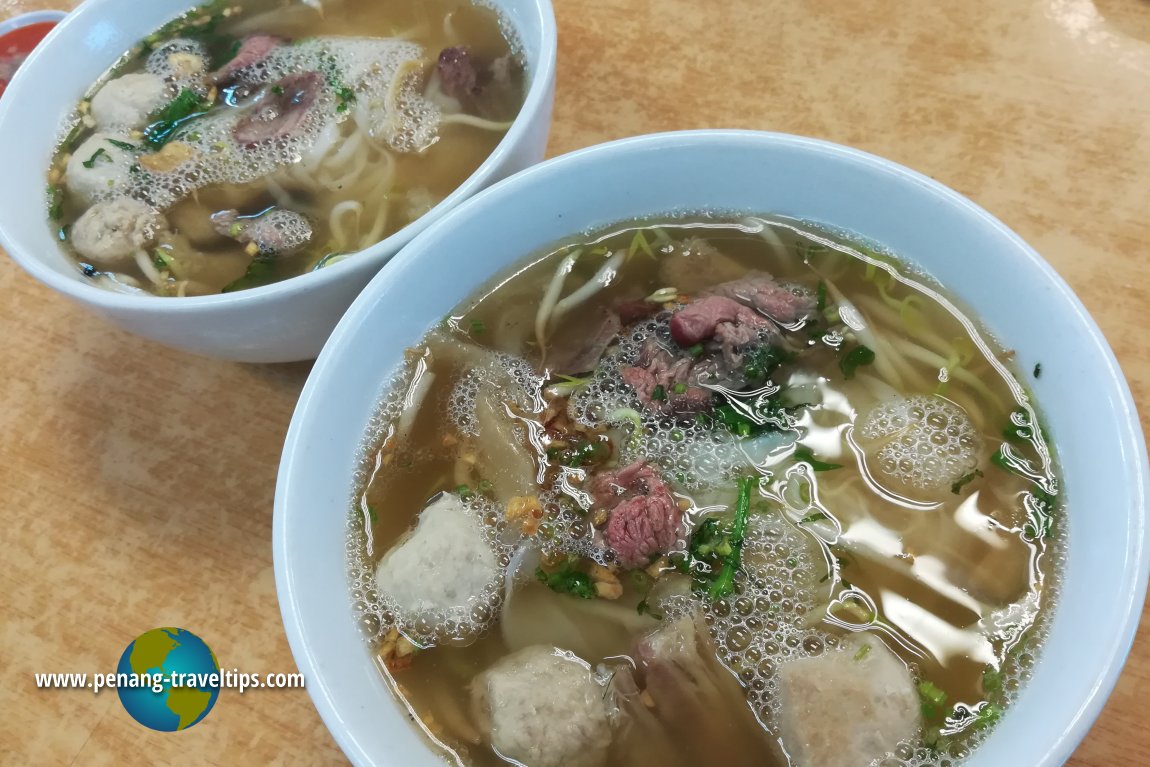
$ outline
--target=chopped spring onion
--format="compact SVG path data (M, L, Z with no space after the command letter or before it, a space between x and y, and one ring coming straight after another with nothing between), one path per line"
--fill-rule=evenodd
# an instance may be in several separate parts
M666 391L664 385L656 385L651 394L651 399L657 401L666 401L667 397Z
M853 661L860 662L867 656L871 649L871 646L868 644L864 644L858 650L853 657Z

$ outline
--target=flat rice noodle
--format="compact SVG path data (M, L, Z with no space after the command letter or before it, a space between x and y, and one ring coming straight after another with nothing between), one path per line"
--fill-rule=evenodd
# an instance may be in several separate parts
M492 483L495 496L504 505L514 497L535 495L538 490L536 483L536 465L524 444L523 437L508 413L496 387L485 382L480 387L475 406L475 417L478 430L477 450L479 474Z
M659 623L648 615L639 615L633 604L595 599L584 599L570 595L555 593L539 582L531 582L515 590L504 603L500 624L503 638L510 653L534 645L550 645L561 646L593 664L609 656L624 654L631 645L634 636L649 631Z
M695 618L687 615L663 627L657 632L641 641L636 653L643 667L645 687L654 702L653 715L662 724L665 740L676 745L676 752L699 764L720 764L726 767L771 767L784 764L770 739L748 706L743 689L731 673L720 664L704 628L697 627Z

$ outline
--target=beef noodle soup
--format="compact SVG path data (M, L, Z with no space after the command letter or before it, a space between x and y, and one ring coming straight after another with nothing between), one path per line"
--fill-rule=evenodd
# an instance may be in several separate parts
M525 78L521 59L494 10L462 0L244 0L208 3L165 25L125 54L80 103L49 171L49 212L64 247L91 280L113 290L169 296L202 295L256 287L328 266L389 236L431 209L471 175L495 148L523 104Z
M673 218L634 223L564 242L489 285L409 350L374 419L348 524L352 598L383 674L437 748L458 765L561 767L732 765L835 767L957 764L1002 717L1035 660L1055 591L1063 543L1057 467L1039 413L1005 351L932 280L883 251L798 221L767 218Z

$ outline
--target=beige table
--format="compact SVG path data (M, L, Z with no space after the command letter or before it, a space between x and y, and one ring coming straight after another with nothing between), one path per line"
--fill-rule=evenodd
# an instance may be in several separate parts
M276 603L270 547L272 498L280 446L308 365L248 367L193 358L140 341L96 322L1 260L0 279L0 764L145 765L337 764L342 757L303 691L225 692L205 722L180 734L156 734L132 722L112 693L36 690L32 674L43 671L112 671L125 644L144 629L169 625L188 627L208 641L224 666L256 671L294 671ZM1150 339L1144 322L1150 305L1150 3L1140 0L970 0L948 4L886 0L557 0L561 55L551 154L618 137L670 129L724 126L793 132L850 144L917 168L975 199L1034 244L1077 291L1110 339L1143 408L1150 402ZM1114 696L1071 764L1104 767L1150 764L1150 730L1147 725L1150 640L1144 630ZM0 17L44 3L0 0Z

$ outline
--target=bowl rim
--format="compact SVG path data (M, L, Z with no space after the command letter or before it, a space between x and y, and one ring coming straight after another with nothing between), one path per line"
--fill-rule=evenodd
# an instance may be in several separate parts
M313 650L306 627L301 621L289 535L297 474L297 449L313 421L322 417L324 393L338 372L339 358L378 303L377 297L389 280L402 279L416 266L425 242L431 242L474 208L500 203L524 184L561 179L566 169L596 157L652 151L671 151L706 145L779 146L832 156L916 186L946 205L959 207L1013 245L1015 254L1052 281L1061 303L1072 308L1105 362L1104 378L1110 381L1118 398L1114 408L1124 417L1120 446L1132 449L1126 457L1132 512L1122 581L1121 622L1108 645L1093 648L1092 655L1102 660L1101 671L1084 699L1077 701L1068 727L1052 740L1046 753L1036 757L1035 766L1052 767L1065 763L1097 718L1119 678L1139 624L1150 575L1150 530L1148 526L1150 477L1146 443L1129 384L1107 340L1079 298L1053 267L1016 233L982 207L938 181L886 158L825 140L783 133L736 129L701 129L647 134L590 146L538 163L481 191L423 232L368 284L344 315L315 362L299 398L286 437L277 479L273 520L273 560L278 599L287 636L296 664L308 680L307 691L336 742L353 763L373 764L349 730L342 727L336 697L323 680L322 661ZM380 386L385 385L388 371L380 371ZM349 603L348 625L354 622Z
M270 300L283 299L326 285L341 282L345 271L380 270L388 253L398 253L413 239L461 203L489 184L495 172L521 144L540 115L548 109L557 63L557 27L551 0L528 0L539 22L540 48L528 71L530 76L527 93L518 114L496 147L466 179L427 213L386 238L330 266L267 285L229 293L186 297L171 301L156 301L156 296L114 292L61 273L16 245L21 238L10 233L0 216L0 242L11 259L35 279L65 295L103 310L122 311L161 311L176 314L194 314ZM0 101L0 127L16 119L25 92L33 90L32 73L47 65L39 62L55 57L56 38L70 34L69 30L99 21L105 12L103 7L108 0L89 0L64 16L36 47L13 77ZM522 27L495 6L501 18L518 36ZM189 11L199 4L194 0L186 0Z

